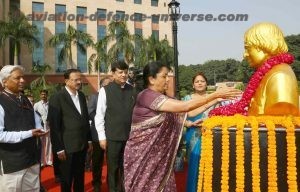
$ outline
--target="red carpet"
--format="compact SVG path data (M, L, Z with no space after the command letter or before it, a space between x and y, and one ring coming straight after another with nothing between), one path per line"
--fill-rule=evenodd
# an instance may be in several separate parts
M42 183L45 188L46 188L48 192L59 192L60 190L60 185L57 183L55 183L54 178L53 168L51 167L45 167L47 168L43 168L41 176ZM175 173L176 179L177 191L179 192L183 192L185 191L185 187L187 172L187 167L185 164L185 168L183 172L177 172ZM90 172L85 172L85 191L90 192L94 191L93 190L92 183L91 185L92 177L92 173ZM109 191L107 189L106 179L105 176L103 176L102 179L102 183L103 183L102 187L102 191L105 192ZM104 175L106 175L107 168L105 165L103 168L103 175Z

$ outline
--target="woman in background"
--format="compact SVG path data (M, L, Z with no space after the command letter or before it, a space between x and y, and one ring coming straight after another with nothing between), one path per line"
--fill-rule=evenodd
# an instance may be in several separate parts
M201 126L199 129L199 124L208 117L209 111L214 108L218 101L219 100L215 99L206 104L187 113L187 120L185 121L186 131L185 137L186 141L186 148L188 163L188 174L186 188L186 192L197 192L197 185L199 169L199 165L201 150ZM206 93L207 87L207 79L203 73L199 72L192 79L194 93L190 95L186 95L182 100L187 101L197 99L204 99L210 96Z

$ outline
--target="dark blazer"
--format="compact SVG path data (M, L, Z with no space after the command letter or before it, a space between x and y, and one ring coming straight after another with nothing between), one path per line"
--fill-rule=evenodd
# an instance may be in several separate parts
M99 142L98 134L96 129L95 127L95 123L94 119L96 114L96 110L97 106L98 98L99 93L98 92L96 93L92 95L91 95L90 99L88 103L88 109L89 117L91 121L91 131L92 141L97 142Z
M69 93L68 92L65 87L60 91L58 92L50 98L49 103L48 115L48 119L50 127L50 135L52 144L55 152L63 150L67 153L72 153L80 151L87 147L88 140L91 141L91 138L89 126L89 118L87 106L86 101L84 94L80 91L78 91L80 105L81 111L81 115L76 108Z

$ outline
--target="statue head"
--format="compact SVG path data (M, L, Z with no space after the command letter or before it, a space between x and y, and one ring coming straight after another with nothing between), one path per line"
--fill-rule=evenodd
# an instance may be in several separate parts
M287 52L288 48L286 43L282 32L277 25L270 23L258 23L253 26L245 32L244 41L245 49L244 58L249 62L252 67L256 68L263 64L265 60L272 56L278 55L278 54Z

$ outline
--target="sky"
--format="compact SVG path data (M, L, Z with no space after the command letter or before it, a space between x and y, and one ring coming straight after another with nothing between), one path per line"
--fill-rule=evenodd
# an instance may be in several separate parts
M245 32L253 25L260 22L271 22L277 24L281 29L285 36L295 34L300 34L300 0L177 0L180 4L180 14L211 14L215 17L221 14L248 14L248 21L242 21L178 21L178 37L179 65L202 64L207 61L212 60L221 60L231 58L242 61L244 48L243 40Z

